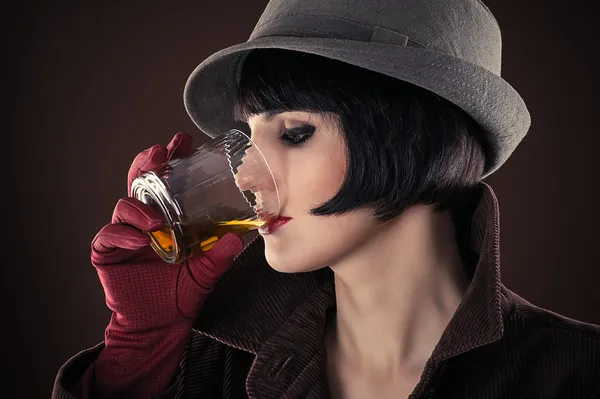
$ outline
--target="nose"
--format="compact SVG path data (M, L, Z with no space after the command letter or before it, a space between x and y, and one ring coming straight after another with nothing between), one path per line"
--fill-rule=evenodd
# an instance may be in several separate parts
M263 190L271 190L275 189L275 183L273 180L270 168L260 151L253 145L247 149L243 158L234 175L235 183L242 191L249 190L256 192Z
M261 192L265 201L271 198L277 197L279 199L281 187L281 183L278 178L278 171L281 172L279 163L280 159L277 152L278 150L271 140L273 136L266 129L258 134L255 128L251 135L247 135L252 138L247 149L241 165L238 169L238 174L240 178L240 184L246 189L251 189L254 193Z

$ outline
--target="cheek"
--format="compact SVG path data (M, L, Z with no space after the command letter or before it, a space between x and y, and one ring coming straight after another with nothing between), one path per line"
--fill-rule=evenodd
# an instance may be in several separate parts
M294 204L294 208L300 207L302 214L309 214L309 210L325 203L331 199L337 193L343 182L343 175L339 175L322 171L324 172L314 174L312 179L298 179L293 191L296 193L295 197L290 199Z
M338 157L325 154L325 155L298 162L305 166L300 170L291 172L288 176L289 180L288 184L290 196L288 200L293 209L297 211L301 208L305 214L310 209L330 200L339 190L345 178L345 167L344 160Z

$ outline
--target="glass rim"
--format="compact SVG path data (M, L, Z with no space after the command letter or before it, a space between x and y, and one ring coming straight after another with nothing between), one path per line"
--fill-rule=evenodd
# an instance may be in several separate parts
M145 203L150 199L159 207L169 228L174 247L172 252L165 251L157 241L151 230L147 232L151 239L150 245L160 257L168 263L178 263L190 254L183 241L183 232L181 229L181 224L183 212L179 204L173 197L162 178L153 171L148 171L134 180L132 184L131 196Z

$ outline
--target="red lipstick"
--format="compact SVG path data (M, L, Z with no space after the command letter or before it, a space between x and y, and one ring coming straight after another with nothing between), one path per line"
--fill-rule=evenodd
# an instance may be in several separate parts
M277 219L271 222L260 227L258 230L260 235L268 235L272 233L280 227L288 222L293 219L292 218L284 216L279 216Z

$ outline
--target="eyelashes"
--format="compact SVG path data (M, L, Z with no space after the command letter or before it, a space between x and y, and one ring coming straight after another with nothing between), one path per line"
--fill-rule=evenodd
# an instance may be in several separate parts
M298 147L304 145L312 136L316 130L315 126L309 125L305 125L298 127L289 129L285 129L283 134L279 136L279 139L283 141L287 147Z

